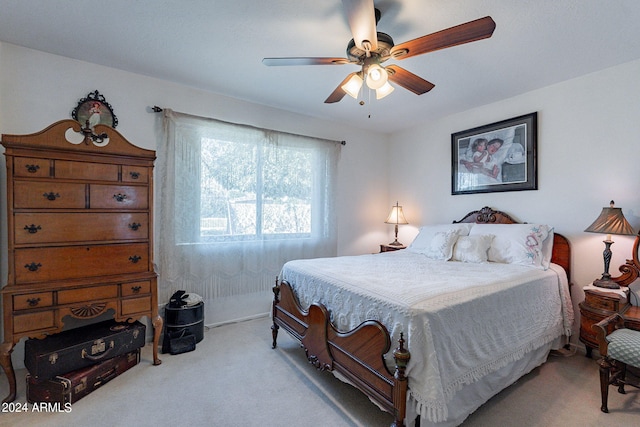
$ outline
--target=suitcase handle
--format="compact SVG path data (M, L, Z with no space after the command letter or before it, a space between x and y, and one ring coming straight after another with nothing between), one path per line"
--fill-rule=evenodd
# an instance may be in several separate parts
M117 375L116 367L114 367L111 369L103 375L99 376L94 384L94 388L95 388L108 382L112 379L116 377Z
M98 361L103 359L107 357L109 354L114 348L115 346L114 341L110 341L109 348L99 355L95 356L93 355L89 355L87 351L83 347L81 355L83 359L87 359L91 361Z

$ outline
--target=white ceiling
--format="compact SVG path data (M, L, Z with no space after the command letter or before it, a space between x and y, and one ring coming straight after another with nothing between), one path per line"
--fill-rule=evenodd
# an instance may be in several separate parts
M266 67L261 62L263 57L297 56L344 57L347 44L352 37L339 0L37 0L0 0L0 40L22 46L175 82L229 96L312 116L348 123L354 127L390 133L423 122L503 99L595 71L640 58L640 0L375 0L375 5L383 13L377 29L392 36L396 44L459 24L490 15L498 25L491 38L394 62L436 85L432 91L419 96L399 87L389 97L378 101L365 95L365 106L347 95L338 104L324 104L324 100L349 73L358 69L353 65Z

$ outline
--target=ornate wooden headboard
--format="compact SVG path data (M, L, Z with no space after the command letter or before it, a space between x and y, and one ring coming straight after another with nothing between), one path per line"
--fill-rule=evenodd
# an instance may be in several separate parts
M627 286L633 282L640 277L640 265L639 254L638 252L640 248L640 232L636 239L632 251L632 259L627 259L625 264L621 265L618 270L623 274L617 277L610 278L621 286Z
M453 223L466 223L489 224L516 224L520 223L509 215L500 211L496 211L489 207L483 207L482 209L468 213L460 221L453 221ZM554 232L554 241L552 253L552 262L561 266L566 272L568 280L571 284L571 249L568 239L564 236L558 233ZM640 263L637 263L637 250L638 240L637 238L634 253L636 263L636 277L628 282L629 283L637 278L639 272L637 268L640 268ZM622 268L626 266L620 266L621 271L627 272Z

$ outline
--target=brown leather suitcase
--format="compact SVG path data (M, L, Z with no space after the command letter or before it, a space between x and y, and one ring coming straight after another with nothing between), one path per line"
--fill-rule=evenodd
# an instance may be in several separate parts
M92 366L64 374L48 380L38 381L28 374L26 379L27 399L29 403L44 402L59 403L62 408L66 404L71 404L82 398L139 363L140 359L140 350L138 349L132 352L113 358Z
M145 345L145 325L138 321L131 323L119 323L112 320L66 331L40 339L28 339L25 343L25 366L34 380L41 381L69 372L90 366L122 354L128 353Z

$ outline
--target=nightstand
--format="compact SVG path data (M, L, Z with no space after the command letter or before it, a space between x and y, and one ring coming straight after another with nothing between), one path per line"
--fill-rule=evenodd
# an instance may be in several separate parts
M615 313L619 313L624 316L631 306L629 302L629 290L625 287L616 290L603 288L598 288L591 285L584 288L585 296L585 300L579 304L581 318L580 319L580 341L584 343L586 347L586 356L591 357L592 350L598 347L596 332L591 328L594 324ZM633 311L637 315L637 311Z
M407 247L403 245L402 246L398 246L386 244L380 244L380 253L385 252L397 251L398 250L404 249Z

